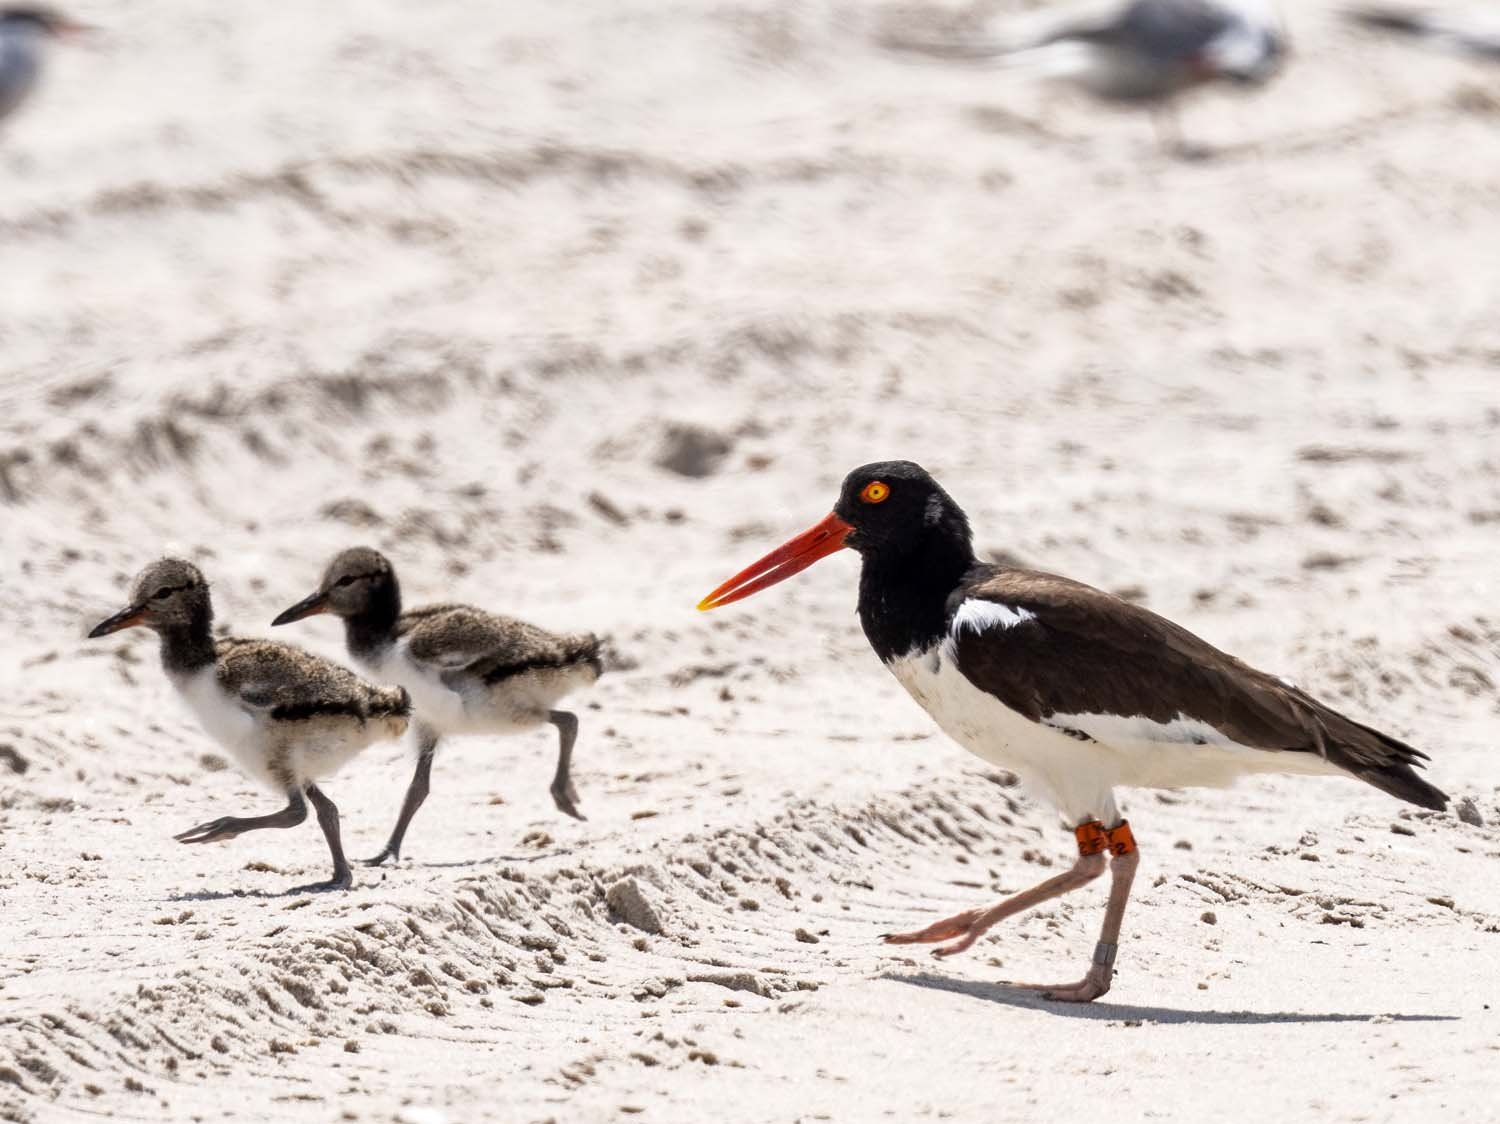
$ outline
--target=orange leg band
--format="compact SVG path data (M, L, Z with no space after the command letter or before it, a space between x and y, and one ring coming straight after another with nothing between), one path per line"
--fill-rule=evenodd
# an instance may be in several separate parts
M1137 851L1137 847L1133 834L1127 821L1122 820L1119 825L1107 831L1109 853L1113 856L1120 856Z
M1120 856L1138 850L1127 820L1109 830L1096 820L1076 826L1075 833L1080 855L1089 856L1107 851L1114 856Z
M1075 836L1077 840L1079 854L1083 856L1090 856L1104 852L1108 848L1109 840L1107 832L1098 821L1090 821L1075 827Z

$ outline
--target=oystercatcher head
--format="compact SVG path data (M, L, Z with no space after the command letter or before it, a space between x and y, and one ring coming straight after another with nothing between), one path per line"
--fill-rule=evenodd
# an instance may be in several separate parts
M848 473L832 511L824 519L721 584L697 605L702 611L733 603L790 577L823 558L847 547L863 556L865 578L880 581L905 581L946 597L974 560L968 517L929 473L913 462L900 460L870 463ZM920 587L909 592L920 595Z

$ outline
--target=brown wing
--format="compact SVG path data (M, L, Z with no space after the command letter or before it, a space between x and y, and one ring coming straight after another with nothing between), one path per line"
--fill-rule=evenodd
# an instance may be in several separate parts
M959 668L971 682L1037 722L1056 715L1111 714L1168 724L1180 716L1205 723L1239 744L1265 750L1314 753L1391 794L1427 807L1445 807L1446 797L1411 771L1426 755L1403 742L1350 719L1288 683L1253 668L1157 614L1081 583L1041 572L997 567L977 567L949 600L946 612ZM1006 627L954 626L965 600L1003 604L1022 619Z
M532 669L559 667L598 659L599 642L591 634L558 636L522 621L462 605L437 605L404 613L398 623L398 636L406 638L406 652L412 660L431 665L441 673L459 673L491 683Z
M218 683L247 709L267 711L275 719L294 720L321 715L344 715L364 721L374 716L406 713L409 707L405 692L399 689L373 686L343 666L294 646L266 640L227 638L216 644Z

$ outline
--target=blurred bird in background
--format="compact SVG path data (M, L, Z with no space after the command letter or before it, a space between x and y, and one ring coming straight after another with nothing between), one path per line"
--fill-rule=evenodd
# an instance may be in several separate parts
M87 25L76 22L50 8L30 5L0 6L0 122L14 113L29 96L40 78L51 41L77 37L88 31Z
M1418 9L1381 5L1354 7L1345 12L1346 17L1355 23L1428 43L1452 51L1474 55L1487 60L1500 62L1500 14L1491 10L1485 20L1440 14Z
M1184 92L1214 83L1245 87L1261 86L1278 73L1289 49L1286 37L1269 5L1258 0L1133 0L1125 6L1086 16L1071 14L1041 31L993 37L926 39L891 34L882 40L884 47L958 61L982 62L1072 83L1103 102L1144 106L1152 110L1164 144L1181 152L1192 152L1181 144L1176 118L1177 101Z

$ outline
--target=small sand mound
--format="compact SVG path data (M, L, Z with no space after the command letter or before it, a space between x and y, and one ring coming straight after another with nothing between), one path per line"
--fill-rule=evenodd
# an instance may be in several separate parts
M663 925L657 913L645 897L635 878L626 878L612 884L606 892L606 901L610 909L629 925L653 935L663 933Z

